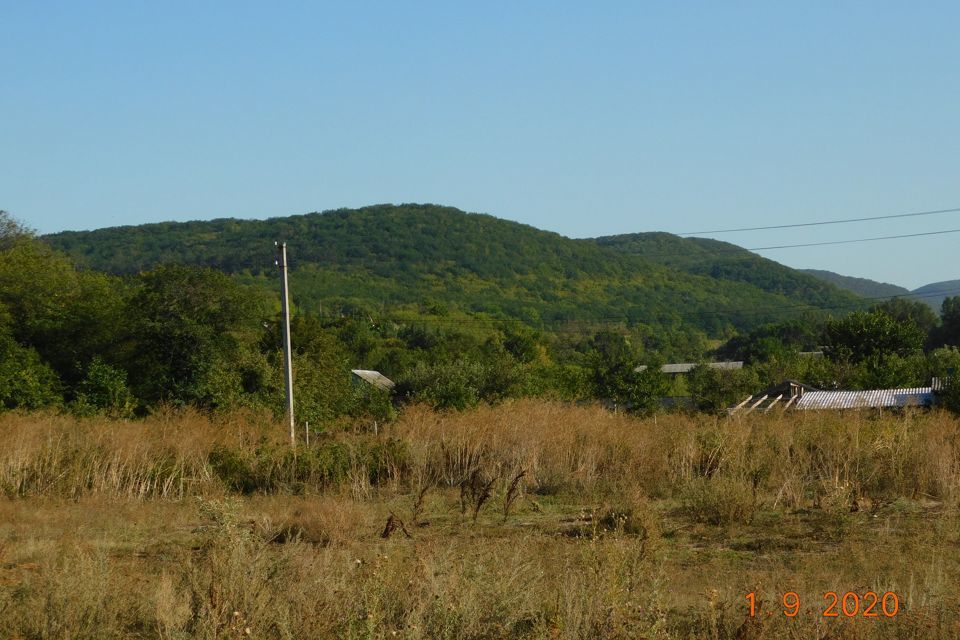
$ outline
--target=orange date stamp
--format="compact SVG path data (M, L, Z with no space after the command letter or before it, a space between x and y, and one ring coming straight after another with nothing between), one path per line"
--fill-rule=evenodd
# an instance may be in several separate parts
M873 591L868 591L862 594L850 591L840 594L833 591L823 592L823 603L814 614L827 618L893 618L900 612L900 600L898 594L889 591L879 594ZM801 599L798 593L790 591L781 596L782 614L789 618L797 617L801 611ZM755 592L751 592L745 595L748 605L748 614L751 618L761 615ZM766 616L774 616L774 611L767 611Z

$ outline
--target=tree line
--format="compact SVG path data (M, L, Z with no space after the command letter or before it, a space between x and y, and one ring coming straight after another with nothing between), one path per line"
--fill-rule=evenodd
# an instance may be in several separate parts
M581 324L565 332L546 332L516 319L483 319L451 311L439 300L430 300L398 317L382 317L373 312L319 316L296 308L292 324L298 417L318 426L361 416L388 418L396 401L422 401L441 409L459 409L513 397L538 396L574 401L607 400L614 406L643 414L661 410L663 396L688 396L700 410L719 410L769 385L790 377L820 388L874 388L924 385L934 376L948 377L960 361L960 297L946 299L939 318L924 304L897 298L835 319L816 316L760 326L748 332L728 334L718 347L698 332L658 330L642 324ZM190 406L212 411L246 408L283 413L283 387L278 295L212 268L166 264L118 277L83 267L36 236L8 214L0 212L0 408L18 410L56 408L77 413L133 417L165 405ZM700 367L681 379L666 378L658 366L678 355L694 360L739 359L748 363L744 370L729 372ZM377 369L398 382L392 398L351 380L350 368Z

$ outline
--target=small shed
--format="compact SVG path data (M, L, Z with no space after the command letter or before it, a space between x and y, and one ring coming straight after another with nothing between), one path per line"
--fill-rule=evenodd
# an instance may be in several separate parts
M378 389L389 392L395 387L395 383L378 371L356 369L351 371L354 377L354 381L359 382L363 382L371 385Z

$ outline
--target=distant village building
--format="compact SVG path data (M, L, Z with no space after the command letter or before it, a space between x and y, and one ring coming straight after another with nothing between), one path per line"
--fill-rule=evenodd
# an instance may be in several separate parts
M743 368L744 361L726 361L724 362L694 363L677 363L665 364L660 367L661 372L670 375L676 375L688 373L701 364L711 369L724 370L738 370ZM641 365L635 368L636 372L645 371L648 367L645 365Z

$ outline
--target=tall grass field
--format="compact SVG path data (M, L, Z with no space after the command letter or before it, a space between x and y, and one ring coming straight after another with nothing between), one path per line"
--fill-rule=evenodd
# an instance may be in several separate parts
M207 638L608 639L960 638L960 420L943 412L777 412L738 418L674 415L643 419L562 403L515 401L456 414L407 407L392 424L321 434L291 449L282 425L257 414L208 415L164 410L140 421L80 419L58 414L2 414L0 425L0 639Z

